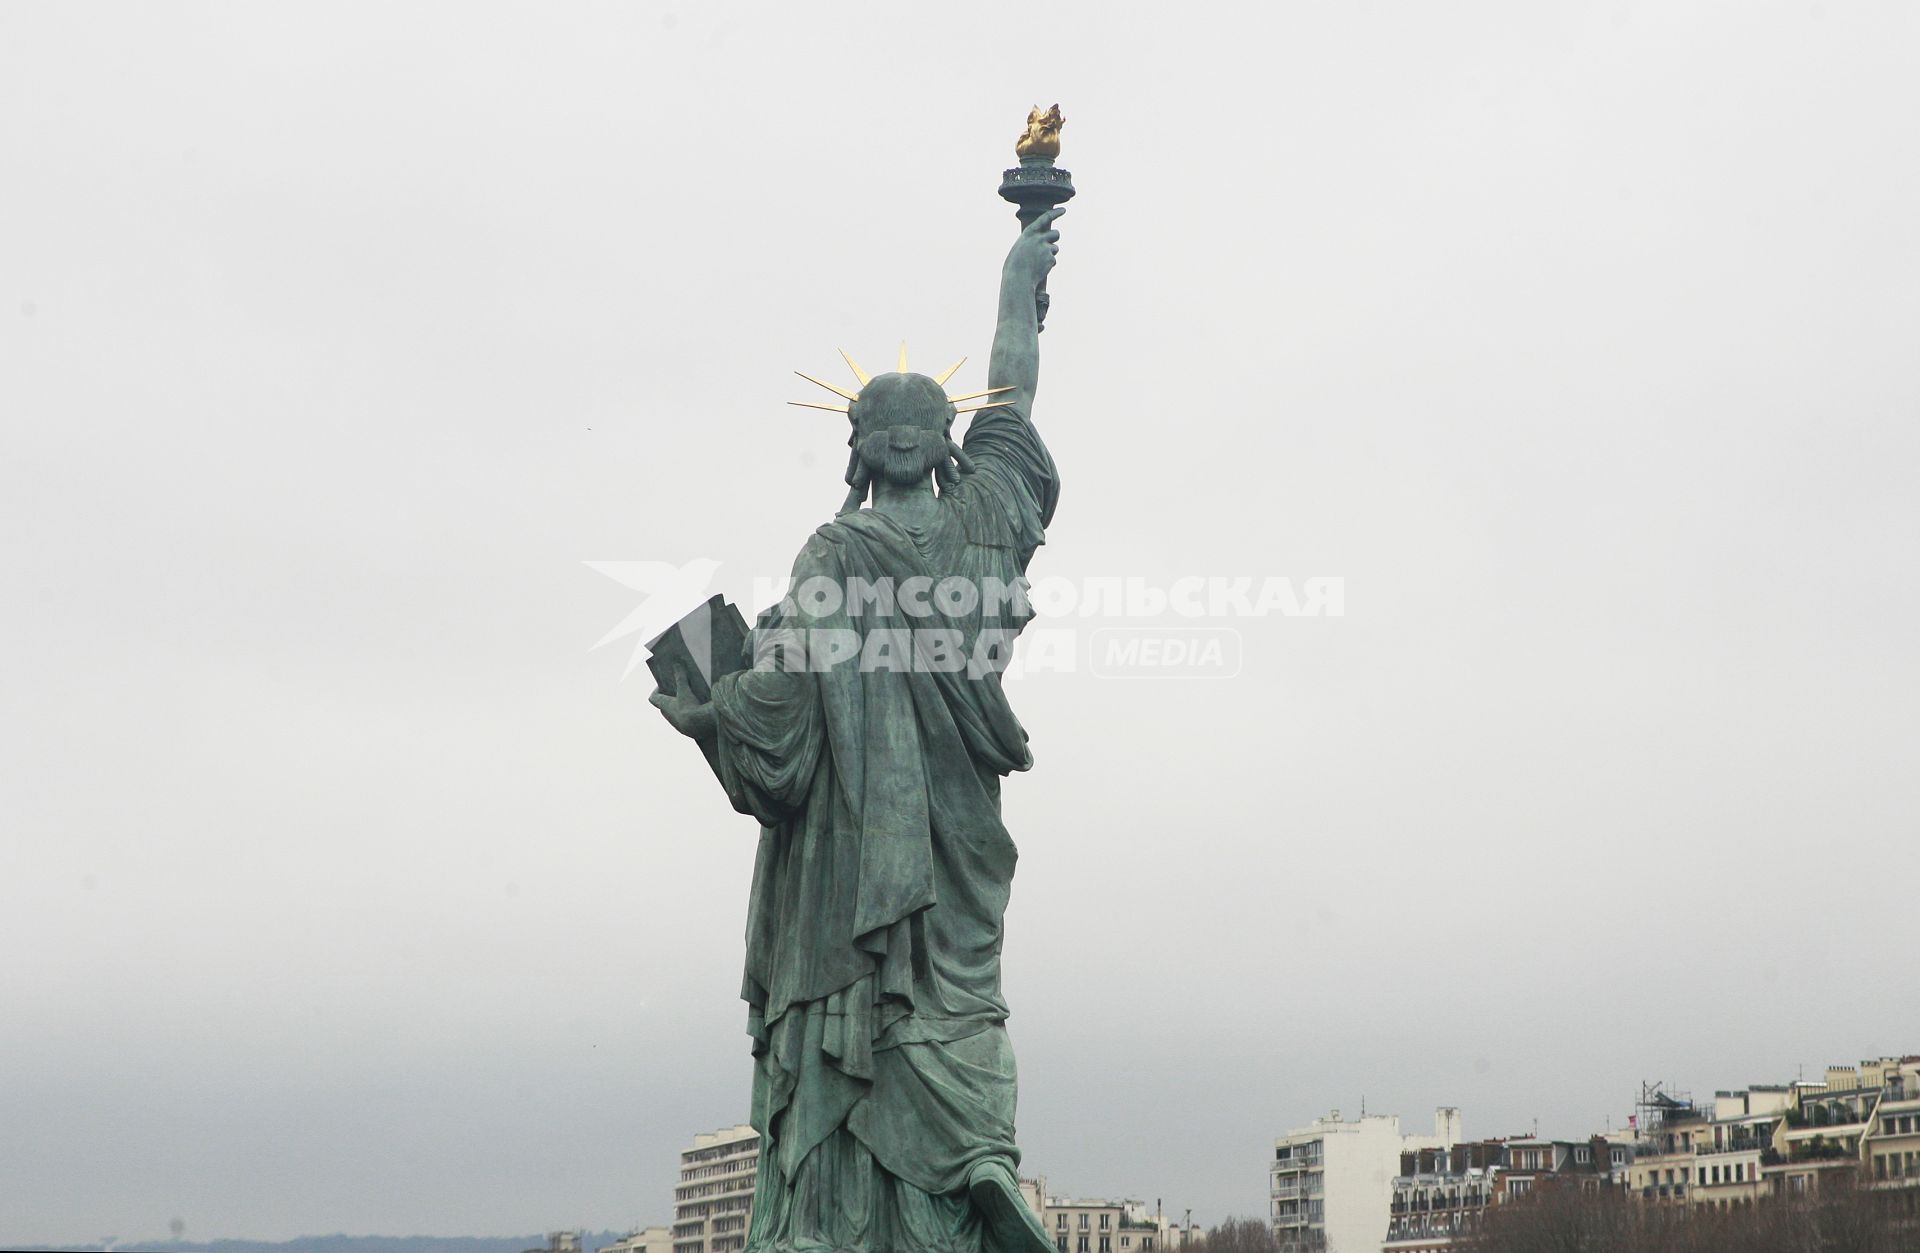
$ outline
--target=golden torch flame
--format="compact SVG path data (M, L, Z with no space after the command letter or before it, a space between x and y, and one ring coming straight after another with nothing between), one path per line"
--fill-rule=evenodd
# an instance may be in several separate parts
M1029 114L1026 129L1016 142L1016 154L1020 157L1058 157L1060 153L1060 132L1065 122L1057 103L1043 112L1036 104Z

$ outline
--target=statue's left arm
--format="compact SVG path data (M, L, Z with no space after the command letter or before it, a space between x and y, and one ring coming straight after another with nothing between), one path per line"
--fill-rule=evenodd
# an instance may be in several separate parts
M803 801L825 739L817 679L805 656L808 632L783 619L781 610L791 603L791 597L761 616L749 643L754 653L749 667L719 676L713 683L711 701L701 702L690 695L690 686L682 677L674 694L656 691L650 699L678 732L713 745L720 779L736 809L772 827ZM791 586L797 587L814 577L840 581L830 548L817 536L807 543L794 567Z

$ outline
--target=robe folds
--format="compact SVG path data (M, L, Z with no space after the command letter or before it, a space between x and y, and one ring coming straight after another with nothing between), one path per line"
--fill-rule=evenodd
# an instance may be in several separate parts
M733 805L762 823L748 917L744 991L756 1066L751 1121L763 1136L749 1252L932 1249L982 1253L985 1236L964 1192L971 1171L984 1160L1015 1170L1015 1071L998 964L1016 848L1000 819L1000 778L1032 763L999 677L1006 651L1025 620L1025 604L985 593L972 598L789 598L759 621L757 665L714 683L720 774ZM955 577L981 590L1015 586L1044 536L1058 493L1054 463L1028 421L1012 410L982 410L963 444L976 470L940 496L933 520L918 531L872 509L843 514L810 537L793 567L793 587L925 586ZM885 650L833 656L820 640L873 642L876 631L909 643L931 629L960 644L961 667Z

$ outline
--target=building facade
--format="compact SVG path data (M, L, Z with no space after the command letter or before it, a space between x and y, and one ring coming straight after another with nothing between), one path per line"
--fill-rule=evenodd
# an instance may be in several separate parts
M680 1179L675 1191L674 1220L671 1232L671 1253L735 1253L744 1248L751 1218L754 1186L759 1154L759 1135L750 1125L739 1125L697 1136L692 1146L681 1152Z
M1631 1147L1598 1134L1584 1141L1547 1140L1532 1136L1454 1144L1449 1148L1403 1152L1401 1174L1394 1180L1388 1235L1381 1248L1392 1253L1429 1253L1469 1242L1491 1207L1531 1197L1550 1189L1573 1187L1595 1193L1623 1187L1631 1164Z
M1828 1066L1824 1081L1795 1083L1763 1175L1768 1195L1805 1195L1839 1183L1849 1186L1859 1182L1883 1191L1920 1186L1920 1063L1920 1055L1863 1060L1858 1066Z
M1165 1253L1199 1237L1197 1227L1164 1220L1138 1200L1078 1199L1054 1196L1047 1197L1040 1215L1042 1225L1053 1240L1057 1253Z
M1711 1106L1662 1093L1642 1097L1643 1120L1629 1187L1643 1202L1709 1205L1724 1208L1752 1204L1770 1197L1810 1197L1829 1187L1865 1185L1886 1191L1920 1185L1920 1055L1866 1060L1855 1066L1828 1066L1824 1079L1717 1092Z
M1381 1247L1394 1253L1428 1253L1448 1247L1478 1229L1483 1213L1494 1201L1493 1193L1506 1159L1504 1142L1492 1140L1402 1151L1400 1173L1393 1181L1387 1235Z
M1491 1208L1571 1185L1596 1193L1615 1191L1640 1204L1726 1209L1813 1196L1832 1188L1897 1192L1920 1233L1920 1054L1829 1067L1822 1079L1717 1091L1709 1104L1647 1084L1625 1136L1612 1131L1577 1142L1520 1137L1406 1150L1392 1185L1384 1253L1432 1253L1468 1242ZM1290 1149L1297 1170L1274 1171L1275 1222L1299 1212L1308 1227L1319 1212L1306 1205L1327 1187L1311 1176L1324 1167L1325 1140L1308 1137Z
M1337 1110L1306 1127L1276 1138L1270 1173L1270 1219L1282 1253L1326 1250L1330 1253L1376 1253L1388 1231L1394 1179L1399 1175L1403 1151L1452 1146L1460 1136L1459 1110L1443 1106L1436 1114L1434 1136L1404 1135L1397 1115L1363 1115L1357 1120L1343 1120Z
M672 1228L664 1226L654 1226L638 1229L629 1233L610 1245L601 1246L597 1253L673 1253L673 1243Z

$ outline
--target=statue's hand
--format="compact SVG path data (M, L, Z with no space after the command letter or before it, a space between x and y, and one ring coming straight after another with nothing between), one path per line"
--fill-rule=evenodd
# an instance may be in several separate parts
M711 703L698 701L690 693L690 684L684 667L675 666L676 691L673 695L657 689L649 698L650 703L660 710L671 726L682 734L695 739L711 738L717 732L717 719Z
M1008 255L1004 271L1007 281L1019 281L1036 290L1056 262L1059 234L1053 227L1055 220L1066 211L1063 207L1055 207L1040 214L1022 230Z

